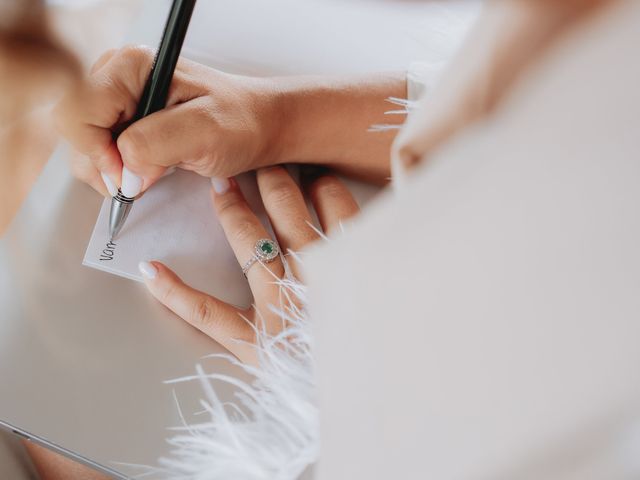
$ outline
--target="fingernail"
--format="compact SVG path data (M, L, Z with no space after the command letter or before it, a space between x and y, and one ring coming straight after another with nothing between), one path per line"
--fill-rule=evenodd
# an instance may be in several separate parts
M108 175L103 172L100 172L102 178L109 193L112 197L117 195L117 190L118 190L115 184Z
M134 174L129 170L125 166L122 171L122 185L121 190L123 195L127 197L132 198L136 196L141 192L143 181L143 179Z
M223 178L211 177L211 183L214 190L217 194L222 194L226 193L229 189L231 185L229 179Z
M147 261L142 261L138 263L138 268L143 277L147 279L154 279L158 272L157 268L154 265Z

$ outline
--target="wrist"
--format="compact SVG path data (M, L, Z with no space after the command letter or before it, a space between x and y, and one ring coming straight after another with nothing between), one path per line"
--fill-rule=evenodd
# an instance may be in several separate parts
M259 88L259 101L261 105L258 121L261 140L260 166L269 166L287 163L314 163L314 156L309 154L309 145L305 143L313 132L313 125L319 121L318 114L310 98L321 94L320 89L314 82L308 82L305 77L291 77L262 78ZM324 116L331 115L330 111L325 111Z
M404 115L385 115L387 111L395 109L386 101L390 97L406 98L406 76L403 72L346 78L304 76L271 79L272 100L274 112L272 116L272 152L271 161L275 163L297 163L322 164L336 168L346 173L378 180L388 178L390 145L397 131L375 132L369 131L373 124L401 124L404 120Z
M270 160L275 164L300 162L301 163L312 163L312 158L307 155L301 147L313 124L312 118L317 114L309 110L306 117L303 115L305 99L305 92L309 90L303 86L299 78L293 77L291 78L280 78L272 79L272 105L273 111L270 122L272 126L270 130L272 146Z
M303 128L297 124L302 120L294 116L298 107L299 100L296 89L290 87L291 80L284 78L266 78L261 80L260 91L259 95L263 106L260 110L260 117L258 121L262 146L258 162L260 167L271 166L292 162L295 155L295 146L298 142L298 132Z

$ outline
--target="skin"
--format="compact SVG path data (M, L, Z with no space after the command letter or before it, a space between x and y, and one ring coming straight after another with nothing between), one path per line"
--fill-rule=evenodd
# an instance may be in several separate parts
M324 164L340 171L382 183L389 177L388 154L395 132L370 133L367 128L376 123L399 123L403 118L384 114L393 108L385 99L406 96L406 82L404 72L381 74L364 77L333 78L317 77L256 78L226 74L185 59L179 60L170 90L166 108L127 126L134 113L153 59L153 51L144 47L126 47L105 53L95 65L83 87L74 90L56 108L56 122L60 131L80 154L72 162L72 170L77 176L106 196L107 190L100 176L101 171L120 187L123 166L143 179L143 190L147 189L170 167L175 166L208 177L227 177L265 166L287 163ZM112 130L122 131L117 140L113 140Z
M57 139L48 114L42 107L58 98L80 78L81 68L75 59L52 34L44 4L38 0L22 0L18 1L0 1L0 93L0 202L0 235L4 232L16 213L55 146Z
M111 477L98 472L91 468L76 462L66 457L60 455L46 448L27 441L22 442L31 458L40 480L109 480Z
M281 317L270 310L271 305L286 308L287 299L282 300L279 287L273 282L284 277L283 261L279 258L272 262L263 264L256 263L247 271L247 278L254 297L254 305L246 310L239 309L184 284L176 274L159 262L151 262L157 272L153 278L145 277L145 282L152 295L180 317L219 342L245 363L258 364L252 344L255 340L255 327L272 335L278 334L283 328ZM260 194L280 248L287 258L294 274L298 274L296 261L285 253L290 251L301 252L320 237L312 227L312 220L301 190L284 168L276 166L257 170L257 178ZM255 243L262 238L270 237L257 217L251 210L234 180L230 180L226 192L219 193L212 189L212 199L216 215L222 226L239 263L243 265L251 257ZM306 182L309 196L318 215L322 230L328 234L335 230L341 223L358 213L359 207L342 181L331 175L323 175Z

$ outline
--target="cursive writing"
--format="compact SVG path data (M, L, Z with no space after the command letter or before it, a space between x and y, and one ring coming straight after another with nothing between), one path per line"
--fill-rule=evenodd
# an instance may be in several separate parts
M109 241L106 245L105 249L102 250L100 257L99 256L100 261L108 261L113 260L115 253L115 249L116 245L113 241Z

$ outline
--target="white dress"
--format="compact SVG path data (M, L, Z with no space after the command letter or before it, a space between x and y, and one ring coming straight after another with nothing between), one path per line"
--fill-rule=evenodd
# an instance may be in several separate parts
M620 2L563 41L518 86L493 116L441 148L427 163L409 174L401 188L382 197L339 236L306 257L306 270L315 335L320 402L322 450L316 479L369 479L625 479L640 478L640 383L638 379L640 324L640 156L640 63L634 60L640 40L640 3Z

